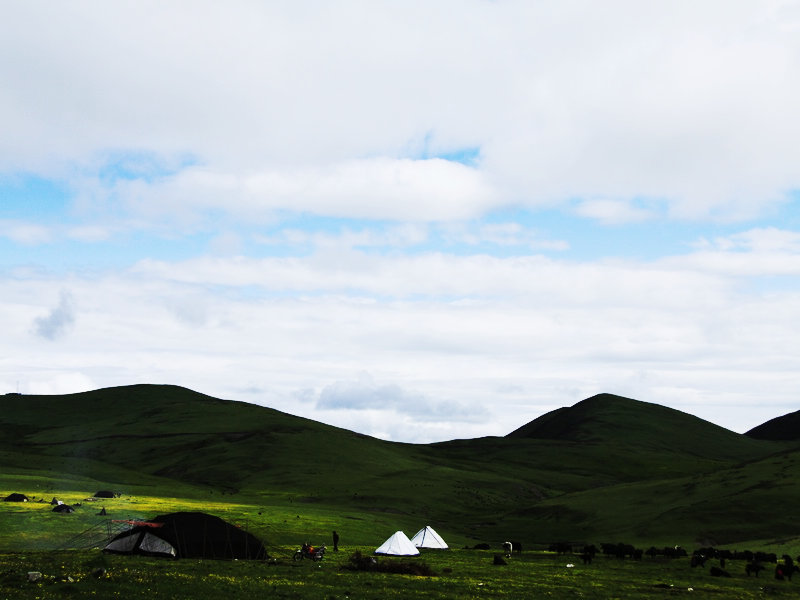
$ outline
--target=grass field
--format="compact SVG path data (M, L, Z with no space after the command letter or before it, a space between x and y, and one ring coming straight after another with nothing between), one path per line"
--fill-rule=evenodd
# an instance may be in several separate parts
M416 598L462 599L469 598L671 598L683 596L694 598L796 598L800 590L800 581L778 581L765 572L759 578L745 576L743 563L731 560L726 566L731 578L711 577L707 568L691 568L687 559L647 559L636 561L599 557L586 567L575 557L543 552L526 552L507 560L507 565L493 565L493 551L457 550L425 553L420 559L378 558L379 563L406 561L428 564L435 576L420 576L347 570L350 556L356 548L348 547L337 553L329 552L322 562L290 560L294 547L272 548L276 560L267 562L235 561L170 560L104 555L97 551L25 553L0 556L0 598L40 600L70 597L187 599L192 598L272 598L359 599ZM34 583L27 580L28 571L40 571L44 578ZM100 568L103 575L92 575ZM373 548L359 548L370 553Z
M252 405L215 399L173 386L133 386L60 397L3 396L0 417L0 498L17 491L34 500L27 503L0 502L0 598L215 598L231 594L238 598L627 598L703 597L714 598L799 598L800 576L793 582L773 579L773 564L757 578L745 576L743 561L728 561L729 578L711 577L709 567L692 569L688 559L645 558L639 561L600 557L586 567L577 555L558 555L545 551L551 542L634 544L637 548L682 546L690 552L701 545L799 556L800 524L790 516L800 497L798 442L752 440L674 411L623 398L602 396L556 412L503 438L483 438L426 445L394 444ZM99 550L121 525L114 520L145 519L178 511L204 511L250 531L264 542L273 559L267 562L157 559L105 555ZM448 541L452 551L425 554L421 559L435 575L427 576L349 570L349 559L356 550L368 555L397 529L412 534L430 524ZM341 534L342 552L329 552L322 564L290 559L302 542L329 544L333 529ZM526 551L500 566L492 562L506 539L521 540ZM70 515L55 514L48 503L54 497L78 508ZM88 500L97 490L120 491L119 499ZM40 581L28 582L30 571L42 572ZM487 542L489 551L464 549ZM380 565L397 565L397 559L380 558Z
M368 555L395 530L402 529L410 536L425 523L398 514L357 515L322 506L302 505L302 514L279 493L272 498L258 497L261 502L243 502L234 498L163 497L140 495L86 502L87 494L70 489L52 492L70 503L82 503L75 513L64 515L53 513L48 503L0 503L0 560L0 599L99 598L264 598L411 598L662 598L689 595L694 598L796 598L800 592L800 576L793 581L775 581L770 564L759 578L746 576L743 561L728 561L725 567L731 578L712 577L708 571L719 561L709 561L705 568L692 568L688 559L644 558L639 561L598 556L587 566L576 553L560 555L533 547L511 557L505 565L493 565L494 555L503 551L496 542L489 551L462 549L470 540L446 529L438 528L453 550L440 552L427 551L418 559L377 558L380 564L425 563L436 575L422 576L348 570L349 560L356 550ZM103 554L99 549L110 534L109 519L146 518L181 510L204 510L248 529L267 543L270 561L173 560ZM341 552L329 551L322 562L292 561L292 555L302 541L330 545L330 532L335 528L342 534ZM800 550L800 539L756 541L750 548L795 556ZM28 572L41 572L42 580L28 582ZM108 516L96 514L105 506Z

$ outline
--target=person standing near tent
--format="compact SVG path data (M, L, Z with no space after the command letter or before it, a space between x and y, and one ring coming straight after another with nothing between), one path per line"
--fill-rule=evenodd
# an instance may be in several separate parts
M337 532L335 530L332 532L333 540L334 551L338 551L339 536Z

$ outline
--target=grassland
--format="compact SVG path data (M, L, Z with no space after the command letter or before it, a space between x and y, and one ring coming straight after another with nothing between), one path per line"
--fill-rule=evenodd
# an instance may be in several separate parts
M427 598L450 599L481 598L515 599L522 598L671 598L684 596L694 598L797 598L800 582L778 581L763 573L759 578L745 576L743 563L732 561L725 566L731 573L731 578L711 577L709 568L691 568L686 560L653 559L626 561L602 557L585 566L572 557L543 552L530 552L508 559L506 565L494 565L492 551L458 550L424 554L419 560L379 558L382 563L399 561L425 563L435 575L427 577L377 572L350 571L347 567L354 548L330 554L320 564L307 561L295 562L287 558L294 548L286 547L277 552L278 560L268 562L242 561L159 560L150 558L113 556L92 552L26 553L0 556L0 597L39 600L69 597L186 599L191 598L304 598L345 599ZM43 573L43 579L34 583L26 581L29 570Z
M694 597L791 597L800 583L745 577L743 564L729 563L730 578L716 578L682 560L653 559L636 561L601 558L585 567L577 556L558 556L545 550L554 540L581 543L626 542L644 548L680 545L688 549L706 545L800 555L800 523L791 518L800 496L798 441L758 440L735 434L679 412L623 398L604 395L552 413L506 436L423 445L389 443L257 406L215 399L174 386L132 386L61 397L0 396L0 496L19 491L35 500L28 503L0 503L0 598L137 597L190 598L235 593L240 597L355 598L422 596L431 598L514 597L658 598L691 592ZM113 531L112 519L144 519L179 510L202 510L244 527L265 541L274 561L263 563L151 559L105 556L98 549ZM412 534L427 523L433 525L455 550L422 557L438 575L431 577L355 572L344 569L353 550L369 553L397 529ZM291 553L303 540L328 544L333 529L341 533L343 551L316 565L290 561ZM500 567L491 562L504 539L522 540L526 552ZM80 507L70 515L57 515L47 503L54 497ZM121 498L87 501L100 488L121 492ZM27 583L28 570L46 574L39 583ZM490 543L491 551L463 550L478 543ZM102 566L104 577L89 574Z

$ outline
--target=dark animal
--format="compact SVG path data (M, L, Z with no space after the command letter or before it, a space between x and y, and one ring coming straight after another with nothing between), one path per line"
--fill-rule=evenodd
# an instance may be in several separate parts
M685 557L688 555L687 551L683 548L679 546L675 546L673 547L665 547L663 551L664 555L669 558L678 558Z
M338 551L339 536L337 532L335 530L332 532L334 552L335 551L339 552Z
M512 542L507 541L503 543L503 549L505 553L506 558L510 558L513 548ZM497 563L495 562L495 564L499 564Z
M581 557L584 564L591 564L593 559L596 554L598 550L595 545L585 545L582 552Z
M603 543L601 547L603 554L607 556L615 556L618 558L622 559L629 557L633 558L636 549L633 545L622 543L613 544Z
M494 554L493 564L496 565L507 565L507 563L504 559L502 555L498 554Z
M749 577L751 573L754 573L757 578L760 571L764 569L764 567L757 563L748 563L745 567L746 573Z
M572 545L568 543L564 542L554 542L549 545L548 550L559 554L563 554L572 553Z
M777 563L777 555L774 553L765 553L760 551L755 553L754 558L755 562L762 562Z
M511 541L512 547L512 551L519 554L522 552L522 546L521 542L517 541Z
M472 549L479 550L490 550L491 548L490 544L486 543L478 543L472 547Z
M713 566L710 569L710 574L711 576L720 577L731 577L731 575L726 571L719 567Z
M792 560L789 556L784 556L785 563L776 565L775 574L775 578L780 580L787 579L791 581L794 572L800 572L800 567L794 565Z
M698 553L693 553L690 561L691 567L704 567L707 559L705 555Z

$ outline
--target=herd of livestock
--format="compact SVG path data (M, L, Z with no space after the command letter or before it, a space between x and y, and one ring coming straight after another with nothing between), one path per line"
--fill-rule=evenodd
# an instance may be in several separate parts
M561 554L578 554L585 564L590 564L597 554L624 559L642 560L644 556L652 558L661 557L673 559L688 557L692 568L704 568L710 559L718 563L710 566L709 572L712 576L731 577L726 568L728 561L745 561L744 573L748 576L753 575L757 577L762 570L773 569L775 578L781 580L791 580L794 573L800 572L800 567L795 563L800 563L800 555L794 559L786 553L780 557L773 553L732 550L704 547L695 550L690 558L687 551L679 546L658 548L652 546L646 550L623 543L602 543L599 548L593 544L575 546L569 543L560 542L551 544L547 550ZM517 542L505 542L504 547L509 555L511 551L521 551L521 545Z

